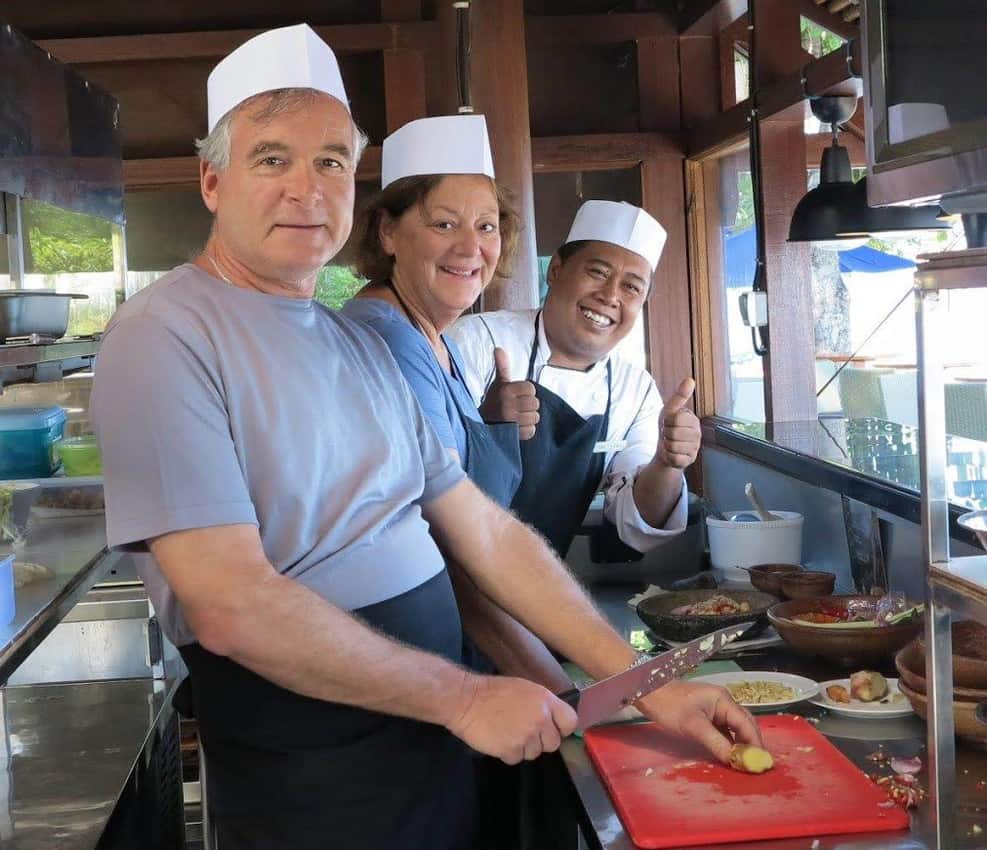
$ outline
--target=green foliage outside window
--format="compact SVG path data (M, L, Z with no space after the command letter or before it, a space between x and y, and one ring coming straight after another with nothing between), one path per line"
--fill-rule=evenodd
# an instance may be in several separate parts
M838 49L845 43L844 39L804 17L801 17L801 40L803 49L817 58L824 56Z
M42 274L53 274L87 272L113 272L112 225L101 219L68 211L41 202L25 202L22 208L24 231L27 235L27 271Z
M320 270L317 280L314 296L315 300L331 309L338 310L364 286L366 282L362 277L358 277L350 267L330 265Z

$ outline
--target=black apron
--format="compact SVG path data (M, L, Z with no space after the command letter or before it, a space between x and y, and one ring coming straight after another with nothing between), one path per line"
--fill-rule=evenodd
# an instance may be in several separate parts
M230 660L192 644L179 648L189 670L199 731L208 765L208 796L220 850L468 850L473 846L474 794L473 763L466 745L439 726L306 697L282 688ZM416 589L352 613L392 638L458 662L461 648L460 617L446 570Z
M532 438L521 443L522 481L510 506L522 520L536 528L551 544L560 557L564 557L584 518L603 477L606 452L594 452L597 443L606 440L612 396L612 363L607 360L607 403L604 413L584 418L559 396L534 381L534 366L537 354L541 312L535 318L535 335L528 363L527 380L535 383L536 395L539 400L539 420Z
M466 434L466 456L463 460L466 474L483 492L502 507L507 508L516 492L522 478L522 462L517 422L484 423L474 405L471 411L467 411L455 393L450 393ZM391 281L387 285L396 298L408 319L419 332L424 333ZM452 370L452 379L462 384L466 397L468 393L460 366L447 346Z

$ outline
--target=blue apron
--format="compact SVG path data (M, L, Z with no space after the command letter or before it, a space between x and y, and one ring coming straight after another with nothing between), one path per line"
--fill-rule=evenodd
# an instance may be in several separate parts
M472 402L468 411L461 398L469 398L461 366L447 346L452 368L452 375L443 372L447 381L460 383L463 393L450 392L466 434L466 456L463 460L467 476L487 495L502 507L508 508L522 479L522 462L517 422L485 423ZM408 319L424 336L422 329L390 280L387 285L396 298Z
M535 381L534 368L538 345L541 312L535 318L535 336L528 362L527 379L535 384L539 407L539 421L533 437L521 443L523 477L510 507L522 520L534 526L551 544L559 557L564 557L600 485L604 471L605 453L594 451L597 443L607 438L612 397L612 363L607 360L607 403L604 413L584 418L560 397Z

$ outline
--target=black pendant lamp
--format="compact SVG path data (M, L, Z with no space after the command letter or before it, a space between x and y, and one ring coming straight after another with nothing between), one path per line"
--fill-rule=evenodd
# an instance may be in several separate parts
M853 182L849 153L838 141L838 125L850 119L856 108L857 97L822 96L810 98L811 111L820 121L832 125L833 144L823 151L819 185L807 193L797 205L790 225L789 242L833 241L867 237L876 233L890 234L921 230L950 230L950 223L942 219L943 213L939 206L903 207L870 207L867 202L866 178Z

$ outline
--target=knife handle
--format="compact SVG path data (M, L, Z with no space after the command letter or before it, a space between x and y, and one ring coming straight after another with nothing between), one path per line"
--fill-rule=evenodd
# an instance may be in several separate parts
M557 695L559 699L566 703L576 711L578 708L580 697L580 693L579 689L574 687Z

